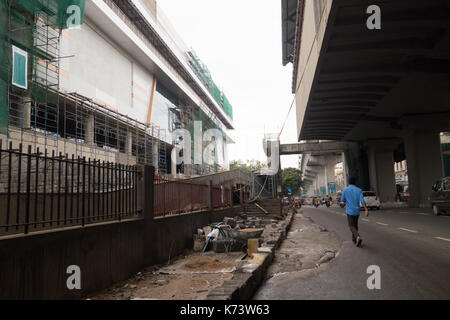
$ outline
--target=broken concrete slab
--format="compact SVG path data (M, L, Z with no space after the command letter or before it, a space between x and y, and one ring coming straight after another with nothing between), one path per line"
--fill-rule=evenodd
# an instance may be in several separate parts
M258 263L253 263L245 264L234 273L232 280L225 282L223 286L213 289L208 295L206 299L209 300L247 300L251 298L264 278L268 267L273 260L275 248L280 245L293 220L294 215L291 211L287 216L284 232L279 232L277 233L272 245L265 245L262 247L258 248ZM261 249L262 253L259 252Z

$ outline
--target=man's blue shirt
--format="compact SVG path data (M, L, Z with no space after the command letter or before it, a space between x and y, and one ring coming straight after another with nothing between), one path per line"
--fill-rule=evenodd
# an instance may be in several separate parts
M353 185L349 185L348 187L343 190L341 197L341 202L345 202L346 206L346 213L349 215L356 216L360 215L360 203L365 204L363 193L361 189Z

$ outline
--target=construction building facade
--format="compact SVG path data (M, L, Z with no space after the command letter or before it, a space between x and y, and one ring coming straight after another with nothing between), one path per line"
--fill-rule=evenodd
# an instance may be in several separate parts
M129 165L146 164L154 166L157 173L180 177L189 177L228 170L227 144L232 142L226 131L233 129L232 108L228 99L213 81L207 68L178 36L154 0L11 0L0 0L0 6L0 101L0 138L4 148L10 147L18 149L31 145L33 153L49 153L65 157L88 158ZM183 150L179 148L172 152L180 142L174 133L178 129L185 129L191 134L192 162L177 164L172 157L179 157ZM224 142L221 148L211 148L213 162L205 163L202 155L209 142L214 143L214 139L204 140L204 132L213 128L223 136ZM196 139L196 133L202 138Z

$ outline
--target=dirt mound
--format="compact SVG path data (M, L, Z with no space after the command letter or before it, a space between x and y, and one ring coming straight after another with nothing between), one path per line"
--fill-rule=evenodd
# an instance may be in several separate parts
M186 263L184 266L185 269L194 270L203 270L207 271L218 270L232 267L236 266L234 261L222 261L216 258L207 256L200 256L202 257L197 257Z

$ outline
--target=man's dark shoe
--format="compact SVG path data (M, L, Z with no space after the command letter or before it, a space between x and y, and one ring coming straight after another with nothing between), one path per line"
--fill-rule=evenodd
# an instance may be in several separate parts
M356 240L356 246L359 247L361 246L362 241L361 237L358 236Z

